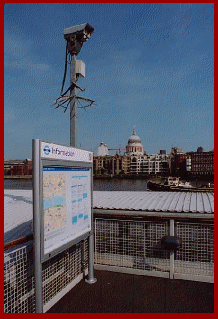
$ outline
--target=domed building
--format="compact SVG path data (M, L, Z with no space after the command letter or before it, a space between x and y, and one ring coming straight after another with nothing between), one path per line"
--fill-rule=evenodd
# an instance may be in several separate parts
M143 145L140 138L136 133L135 127L133 127L133 134L129 138L128 143L126 147L126 151L125 155L128 159L128 175L146 175L155 174L167 174L169 170L169 156L165 154L159 154L147 155L143 150Z
M166 152L162 151L158 154L149 155L144 152L140 137L136 133L135 127L133 127L133 134L129 138L126 147L125 155L117 154L114 156L108 155L108 149L105 143L101 142L98 151L98 156L94 157L93 165L93 169L95 176L102 175L108 176L125 175L135 176L136 175L140 175L144 176L160 174L160 175L169 176L169 165L170 155L167 155Z
M133 133L130 137L128 141L128 143L126 147L126 155L143 155L143 146L139 137L136 133L135 127L133 127Z

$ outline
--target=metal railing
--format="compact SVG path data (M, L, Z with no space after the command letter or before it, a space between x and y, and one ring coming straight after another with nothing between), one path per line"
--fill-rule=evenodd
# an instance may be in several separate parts
M94 217L95 244L95 269L102 269L142 275L156 276L168 278L194 280L208 282L214 282L214 226L213 219L204 220L174 219L148 216L139 220L139 216L111 215L101 216L95 212ZM33 261L33 242L30 241L19 246L11 248L5 251L4 262L4 313L35 313L35 291ZM43 308L45 312L52 306L80 280L87 274L88 262L88 238L42 264L43 286ZM173 232L182 239L182 247L176 252L164 250L161 244L161 239L172 232L174 226Z
M214 278L214 223L198 223L176 222L175 227L178 237L182 238L183 245L180 250L176 253L175 260L175 270L174 279L187 279L203 281L213 282Z
M169 278L174 279L185 279L208 282L214 282L214 225L212 220L208 221L200 220L190 222L189 220L183 221L177 221L176 219L154 220L143 220L139 221L134 218L125 219L125 214L116 218L107 216L106 213L105 217L95 218L95 269L105 269L135 274L142 274ZM161 244L161 240L164 236L176 234L182 240L182 247L177 251L166 251Z
M169 252L161 250L159 239L163 237L167 232L168 227L167 222L160 223L151 221L145 222L139 222L132 220L123 220L101 219L95 218L95 265L104 265L113 266L144 271L158 272L165 273L166 277L168 277L170 264L169 259Z
M29 241L21 246L12 249L5 252L4 261L4 313L35 313L35 293L33 253L33 242ZM76 245L75 245L42 264L43 296L43 305L44 313L52 306L82 278L87 274L88 262L88 239L85 240Z
M34 287L33 267L32 256L32 242L27 242L21 247L17 247L11 251L5 253L4 260L4 313L30 313L34 312L35 308Z

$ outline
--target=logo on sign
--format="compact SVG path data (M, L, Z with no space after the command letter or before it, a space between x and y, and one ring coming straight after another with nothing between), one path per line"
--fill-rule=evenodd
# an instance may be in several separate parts
M49 155L51 151L49 146L47 145L46 145L43 150L45 154L45 155Z

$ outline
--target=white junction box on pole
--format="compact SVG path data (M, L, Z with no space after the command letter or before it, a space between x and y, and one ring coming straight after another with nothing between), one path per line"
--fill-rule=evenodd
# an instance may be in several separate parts
M85 63L81 60L76 60L76 72L77 76L81 77L79 78L84 78L85 76Z

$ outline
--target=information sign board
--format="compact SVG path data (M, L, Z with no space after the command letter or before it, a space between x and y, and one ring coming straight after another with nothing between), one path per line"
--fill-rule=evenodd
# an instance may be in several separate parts
M34 205L35 219L38 222L40 229L36 229L38 235L36 240L40 240L40 252L42 262L50 258L91 234L92 230L92 181L93 153L89 151L37 140L38 143L35 142L34 162L39 164L37 173L34 169L34 173L35 177L39 176L39 183L34 182L34 201L36 205ZM36 208L38 202L38 213Z
M44 255L58 248L91 230L91 170L88 168L61 167L43 166L43 213L44 235Z

